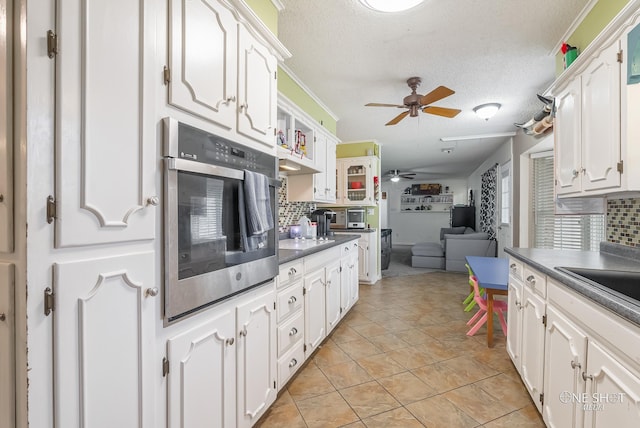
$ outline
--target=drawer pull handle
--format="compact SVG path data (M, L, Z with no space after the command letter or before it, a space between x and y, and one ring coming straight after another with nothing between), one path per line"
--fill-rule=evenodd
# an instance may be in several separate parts
M295 268L291 267L288 274L290 275L288 276L292 276L296 274L297 272Z
M289 335L289 336L293 336L297 334L298 332L297 328L294 327L290 330Z
M297 300L295 296L291 296L288 300L288 303L291 304L295 303Z
M294 358L290 361L289 366L291 368L292 368L296 366L297 364L297 360Z
M533 286L535 286L536 280L534 276L532 275L531 275L526 278L527 282L531 284Z
M510 263L510 268L515 270L516 266L515 262L514 264L513 262L511 265Z

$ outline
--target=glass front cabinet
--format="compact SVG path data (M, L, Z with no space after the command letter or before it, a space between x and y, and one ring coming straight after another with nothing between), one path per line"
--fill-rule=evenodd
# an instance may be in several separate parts
M336 167L337 180L336 203L343 205L376 205L377 202L376 195L374 178L376 174L376 164L377 158L370 156L363 157L345 158L337 159L337 169Z

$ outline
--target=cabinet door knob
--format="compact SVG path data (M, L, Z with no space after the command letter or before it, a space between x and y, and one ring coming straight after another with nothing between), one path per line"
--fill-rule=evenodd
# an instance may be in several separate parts
M236 97L234 96L230 96L225 99L224 104L228 104L227 105L231 102L235 102L236 101Z
M587 375L586 372L582 372L582 377L584 381L587 381L589 378L589 380L593 380L593 375Z
M247 336L247 332L246 327L242 329L239 333L239 334L242 338L243 336L245 337Z
M230 346L234 344L235 340L234 338L229 338L227 339L226 339L225 343Z
M297 364L297 360L294 358L290 361L289 366L291 368L292 368L296 366Z
M289 335L289 336L293 336L298 333L298 332L297 328L294 327L290 330Z
M295 268L291 267L288 274L290 275L288 276L292 276L296 274L297 272L297 270Z
M510 263L510 268L513 270L515 270L516 266L515 262L514 264L513 262L511 265Z
M150 288L146 289L145 294L148 297L155 297L158 295L159 291L157 287L153 287L155 288Z
M577 368L581 368L581 364L580 363L576 363L576 362L572 360L570 364L571 364L571 368L573 369Z
M531 275L527 277L526 281L532 285L533 286L535 286L536 282L535 276Z
M152 196L148 198L147 199L147 203L148 205L157 206L159 205L159 198L156 196Z
M577 177L579 173L578 170L574 169L572 171L572 176L573 178Z
M3 322L6 320L6 316L5 313L0 313L0 321L4 321Z
M288 304L292 304L296 302L297 300L295 296L291 296L288 300Z
M0 202L3 202L4 200L4 195L2 194L0 194Z

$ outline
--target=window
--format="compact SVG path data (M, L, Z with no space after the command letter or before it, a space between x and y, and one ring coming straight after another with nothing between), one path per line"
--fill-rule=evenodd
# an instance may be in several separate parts
M500 211L500 223L503 225L510 225L510 208L511 202L510 193L510 161L501 166L500 171L501 176L500 185L501 198Z
M601 214L591 215L555 215L554 186L554 172L553 157L548 156L532 158L532 183L531 202L533 225L533 248L570 249L593 251L598 251L600 242L605 239L605 216Z

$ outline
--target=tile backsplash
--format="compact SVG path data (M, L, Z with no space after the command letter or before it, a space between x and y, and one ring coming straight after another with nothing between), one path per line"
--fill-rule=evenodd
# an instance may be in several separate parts
M278 223L280 228L286 228L292 224L297 224L301 216L305 214L308 218L311 211L315 210L315 204L307 202L287 202L287 177L281 177L282 181L282 185L279 189L278 196L279 214Z
M631 247L640 247L640 198L628 198L624 199L609 199L607 202L607 225L606 234L607 242L619 244Z

